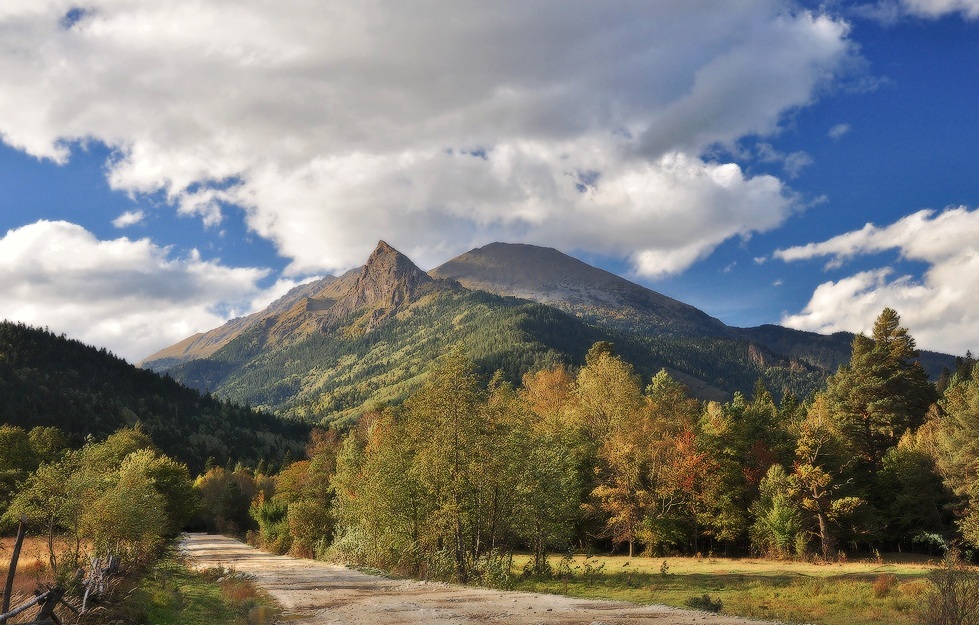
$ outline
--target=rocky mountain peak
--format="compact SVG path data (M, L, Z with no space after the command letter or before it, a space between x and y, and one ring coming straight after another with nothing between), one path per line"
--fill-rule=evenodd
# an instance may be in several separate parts
M380 241L362 269L352 288L335 305L334 312L339 315L347 314L363 308L375 308L376 323L394 314L405 304L411 301L422 285L432 282L431 278L414 264L411 260L384 241Z

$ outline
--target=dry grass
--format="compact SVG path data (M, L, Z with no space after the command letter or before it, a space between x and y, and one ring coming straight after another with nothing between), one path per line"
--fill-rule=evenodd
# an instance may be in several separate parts
M53 578L48 564L47 549L46 541L38 538L28 537L25 541L19 558L17 572L15 576L11 605L17 605L18 599L29 597L39 584L52 582ZM6 580L14 544L14 538L0 538L0 593Z

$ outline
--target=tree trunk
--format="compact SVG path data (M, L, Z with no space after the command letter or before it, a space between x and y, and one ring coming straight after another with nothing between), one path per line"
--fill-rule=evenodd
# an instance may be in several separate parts
M829 521L825 514L821 512L816 514L819 522L819 528L822 553L825 560L830 560L835 559L837 549L835 538L829 526Z
M16 573L20 553L25 536L26 530L26 522L23 516L20 518L16 540L10 560L8 573L3 595L2 607L0 607L0 613L5 613L9 610L14 578Z

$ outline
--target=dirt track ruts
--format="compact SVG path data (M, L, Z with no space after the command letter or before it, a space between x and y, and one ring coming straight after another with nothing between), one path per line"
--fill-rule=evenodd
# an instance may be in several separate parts
M622 602L581 599L553 595L502 591L445 584L382 578L332 564L264 553L228 537L200 534L184 534L180 548L200 568L224 566L252 576L256 583L271 594L283 607L285 619L295 624L396 625L499 623L521 625L627 625L643 623L662 625L762 625L762 621L678 609L664 606L643 606Z

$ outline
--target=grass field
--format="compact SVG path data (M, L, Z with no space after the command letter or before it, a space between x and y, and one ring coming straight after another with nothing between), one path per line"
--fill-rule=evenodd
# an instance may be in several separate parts
M933 565L924 558L915 559L887 557L880 560L824 564L753 559L701 558L668 557L664 558L593 557L576 556L573 562L564 562L565 575L560 574L561 558L553 557L550 562L555 572L552 578L543 580L520 576L516 588L520 590L566 594L575 596L624 600L639 603L657 603L685 607L689 599L706 595L723 602L723 613L794 623L811 623L815 625L856 625L882 623L890 625L910 625L916 622L914 613L931 586L926 578ZM528 560L526 556L516 556L515 567L519 573Z

